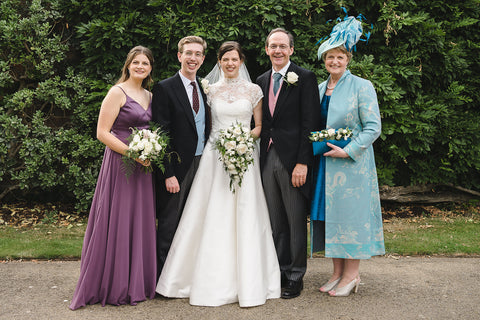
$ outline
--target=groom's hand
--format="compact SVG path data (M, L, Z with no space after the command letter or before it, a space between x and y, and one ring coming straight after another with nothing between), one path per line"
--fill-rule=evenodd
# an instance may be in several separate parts
M174 176L171 177L166 179L165 178L165 183L167 191L171 193L176 193L180 191L180 187L177 178Z
M304 185L305 184L307 175L308 169L307 165L303 164L297 163L292 173L292 185L295 187L300 187Z

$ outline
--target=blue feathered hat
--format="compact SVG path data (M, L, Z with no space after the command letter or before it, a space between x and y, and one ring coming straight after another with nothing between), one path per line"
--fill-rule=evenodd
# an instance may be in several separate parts
M318 59L321 60L322 54L334 48L344 45L348 51L352 51L355 47L356 44L360 39L363 33L362 25L360 19L364 18L361 14L356 18L352 16L347 15L344 20L339 23L333 27L332 31L326 41L322 43L318 50ZM367 41L370 35L370 32L366 33ZM318 40L317 44L325 39L325 38ZM347 13L346 9L342 7L345 13ZM340 21L340 18L336 19Z

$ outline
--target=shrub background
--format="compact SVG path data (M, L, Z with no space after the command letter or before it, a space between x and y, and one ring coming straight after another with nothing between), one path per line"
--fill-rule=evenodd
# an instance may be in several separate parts
M452 1L365 0L361 1L274 0L199 0L185 1L153 0L147 1L131 0L107 1L71 0L33 1L3 0L0 7L0 201L23 199L73 202L79 211L86 210L91 202L104 148L95 138L96 122L100 105L105 93L118 77L128 50L138 44L149 47L155 55L154 78L160 80L173 75L180 68L176 56L178 40L186 35L195 34L204 37L208 44L207 57L198 75L205 76L215 63L217 47L226 40L238 40L244 48L247 56L246 63L253 80L271 66L264 50L265 37L271 29L281 26L292 32L295 38L294 62L317 73L319 83L327 78L322 63L316 60L317 41L329 34L337 17L345 17L342 6L352 15L362 14L367 18L365 26L367 31L373 26L368 44L360 41L349 69L355 74L372 81L377 91L383 123L382 135L374 145L380 183L394 186L430 183L456 185L480 191L480 111L480 34L479 30L480 4L479 0Z

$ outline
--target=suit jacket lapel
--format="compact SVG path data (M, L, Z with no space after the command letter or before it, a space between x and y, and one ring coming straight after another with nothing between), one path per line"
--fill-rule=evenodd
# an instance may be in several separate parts
M263 78L263 82L262 89L264 98L263 109L263 114L270 118L272 118L269 107L269 92L271 77L271 72L272 74L271 68L269 72L268 70L264 75Z
M175 76L174 88L175 94L178 100L180 105L184 110L191 125L195 128L195 121L193 115L193 113L190 102L181 78L178 72Z
M200 81L201 80L197 75L196 80L199 85L199 89L204 103L206 109L207 103L207 98Z

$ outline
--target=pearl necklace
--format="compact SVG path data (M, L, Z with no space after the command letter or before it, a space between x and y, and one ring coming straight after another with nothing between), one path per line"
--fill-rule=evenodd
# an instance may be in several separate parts
M326 85L327 89L332 90L335 88L336 84L332 87L329 87L327 83L327 87Z

